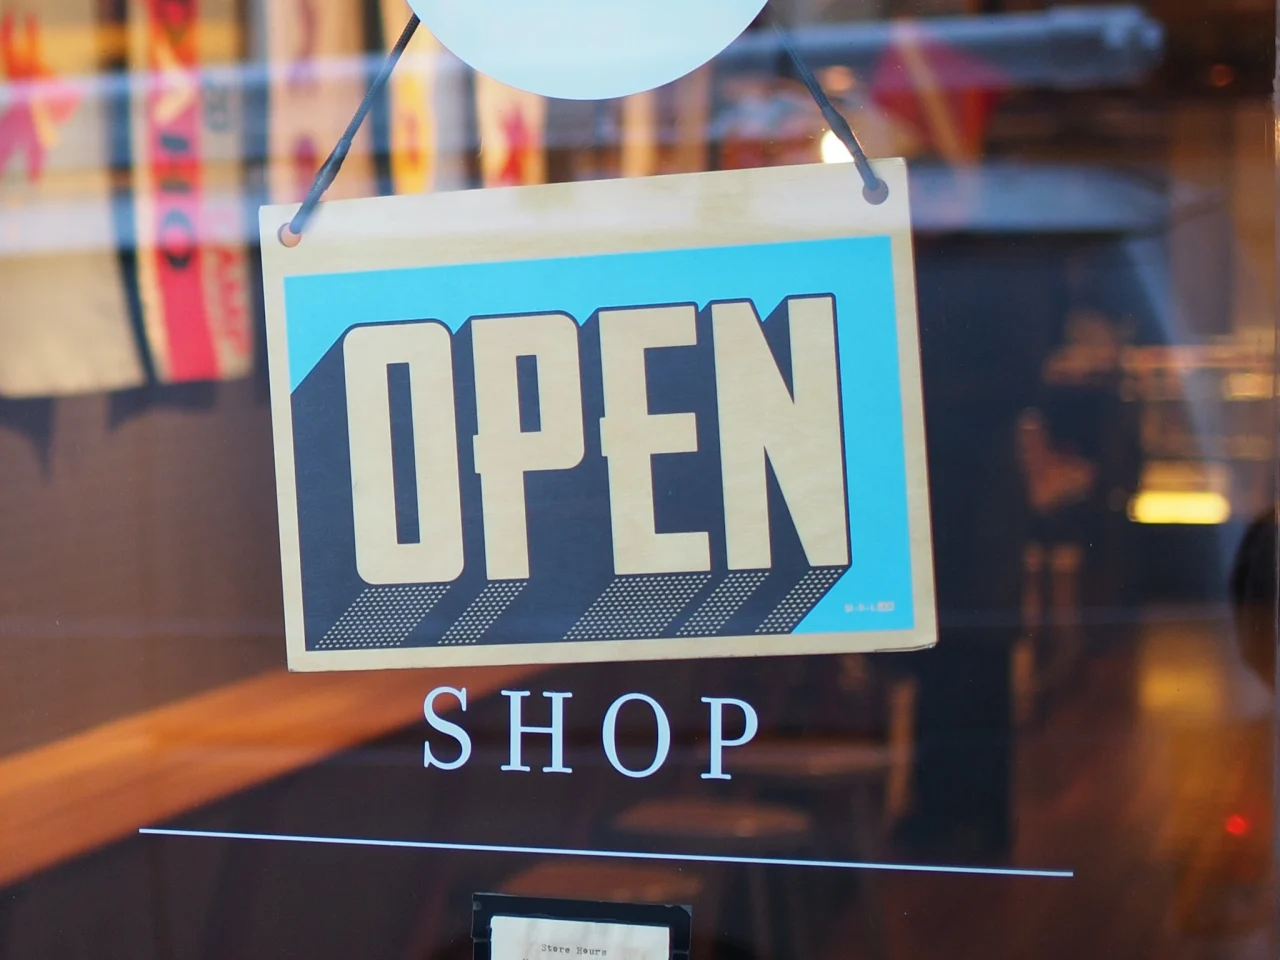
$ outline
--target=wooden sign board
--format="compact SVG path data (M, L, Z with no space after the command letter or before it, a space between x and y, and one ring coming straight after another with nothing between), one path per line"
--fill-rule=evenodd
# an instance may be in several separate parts
M275 237L296 207L265 207L261 219L289 665L304 670L826 653L919 648L936 642L924 435L906 175L902 161L882 161L876 168L891 188L887 203L869 204L853 165L791 167L332 202L321 207L300 246L285 249Z

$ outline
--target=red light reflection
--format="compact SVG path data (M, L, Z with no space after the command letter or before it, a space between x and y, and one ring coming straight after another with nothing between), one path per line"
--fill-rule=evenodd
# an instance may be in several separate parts
M1251 825L1249 821L1244 817L1238 814L1231 814L1225 818L1224 827L1226 832L1236 837L1241 837L1248 833Z

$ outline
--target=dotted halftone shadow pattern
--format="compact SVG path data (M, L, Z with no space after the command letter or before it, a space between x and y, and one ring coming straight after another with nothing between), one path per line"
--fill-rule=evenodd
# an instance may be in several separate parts
M491 581L468 607L461 617L448 629L440 641L442 645L474 643L479 640L524 588L528 582L523 580Z
M765 619L755 632L759 634L775 634L791 632L809 611L843 575L845 567L831 568L817 568L810 571L789 591L785 598Z
M669 626L710 578L710 574L675 574L671 575L640 575L619 577L606 589L565 636L566 640L637 639L664 635Z
M768 571L733 572L718 585L677 632L677 636L695 636L714 635L742 606L768 576Z
M448 590L448 585L373 586L364 591L317 644L320 649L345 649L395 647L402 645L412 631Z

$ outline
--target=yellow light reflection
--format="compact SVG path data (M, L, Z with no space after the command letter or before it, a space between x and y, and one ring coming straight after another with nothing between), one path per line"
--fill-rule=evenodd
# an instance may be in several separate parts
M1228 400L1262 400L1274 398L1273 377L1268 374L1254 372L1240 371L1227 374L1223 382L1223 397Z
M1128 511L1130 519L1138 523L1149 524L1214 525L1224 523L1231 517L1231 507L1227 498L1221 493L1210 491L1179 491L1152 490L1140 492L1130 500Z
M1139 687L1140 704L1145 712L1156 714L1195 717L1205 720L1218 719L1224 711L1226 691L1221 679L1209 670L1180 668L1170 664L1148 665L1141 671Z
M837 163L852 162L852 156L848 150L833 131L827 130L822 136L820 146L822 163Z

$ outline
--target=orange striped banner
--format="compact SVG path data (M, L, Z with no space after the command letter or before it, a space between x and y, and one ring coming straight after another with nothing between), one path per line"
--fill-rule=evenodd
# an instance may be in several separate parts
M243 121L238 93L228 85L221 87L200 72L203 65L237 59L239 49L216 50L201 40L231 36L225 31L201 32L202 18L232 21L233 11L230 0L132 0L130 7L130 63L135 75L132 134L137 270L144 325L157 379L166 382L224 379L245 375L252 366L253 339L248 302L242 164Z

